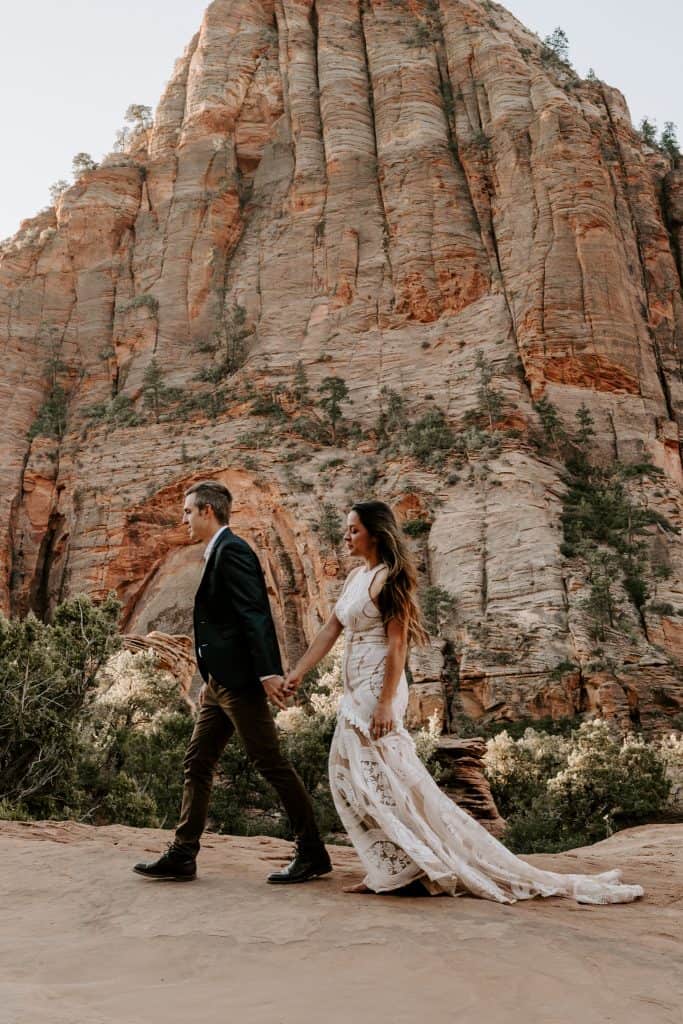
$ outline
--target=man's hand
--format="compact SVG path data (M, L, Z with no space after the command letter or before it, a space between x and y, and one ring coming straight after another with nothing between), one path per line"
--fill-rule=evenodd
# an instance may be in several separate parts
M261 681L267 696L269 700L282 710L286 709L287 692L285 688L285 681L281 675L271 675L262 679Z

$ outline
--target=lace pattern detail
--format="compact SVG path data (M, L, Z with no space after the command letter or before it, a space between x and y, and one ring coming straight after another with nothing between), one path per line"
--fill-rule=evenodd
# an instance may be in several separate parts
M538 896L567 896L581 903L598 904L629 902L643 895L642 886L622 884L619 870L593 875L563 874L540 870L513 854L443 793L418 758L412 739L402 724L408 697L407 682L403 674L393 701L394 731L375 742L370 736L370 722L384 678L387 644L381 616L368 592L375 572L361 569L349 578L336 605L335 614L346 630L343 666L344 691L330 753L330 785L337 810L366 870L365 883L376 892L391 891L420 877L431 893L469 894L506 904Z

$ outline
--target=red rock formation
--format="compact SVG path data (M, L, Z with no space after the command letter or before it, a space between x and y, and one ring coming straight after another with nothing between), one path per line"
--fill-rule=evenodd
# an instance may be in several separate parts
M568 425L582 403L595 418L595 457L655 463L666 475L631 485L640 500L679 527L682 521L679 431L683 407L681 364L681 172L639 140L620 92L547 60L538 39L499 5L471 0L215 0L171 77L150 130L77 181L52 209L25 223L0 253L0 334L4 356L0 437L0 601L5 609L48 612L65 593L118 591L124 602L127 630L188 632L189 606L200 563L178 523L183 488L203 475L227 480L236 490L236 524L261 551L287 656L291 659L326 614L345 568L319 525L323 500L340 507L369 490L432 522L422 578L457 595L457 613L443 629L451 644L449 678L461 708L476 718L555 715L618 707L606 697L604 673L628 693L628 719L662 729L683 707L678 668L683 553L680 537L653 525L646 541L664 557L669 574L648 580L658 611L630 612L628 629L594 642L585 614L586 566L561 554L562 464L528 443L539 423L532 402L545 394ZM472 454L464 473L437 475L405 456L375 461L375 427L385 387L404 392L411 421L438 405L459 432L478 403L478 357L484 357L504 406L499 428L509 430L496 454ZM309 408L324 377L342 376L354 402L346 411L366 436L332 452L291 419L312 411L284 401L289 427L251 415L252 396L291 386L299 360L308 377ZM145 372L154 357L175 397L172 413L156 418L145 399ZM65 394L66 424L52 439L27 437L45 400ZM206 379L233 344L243 369L217 384Z
M178 682L183 695L190 705L195 706L190 697L190 690L196 671L193 640L189 637L182 635L169 635L155 630L145 636L129 635L124 636L124 646L135 653L143 651L153 650L156 657L156 665L160 670L170 672Z
M486 751L486 742L480 738L460 739L444 735L439 742L437 758L443 768L441 783L457 804L483 825L493 834L499 837L504 833L506 823L498 811L491 792L490 786L483 769L482 759Z

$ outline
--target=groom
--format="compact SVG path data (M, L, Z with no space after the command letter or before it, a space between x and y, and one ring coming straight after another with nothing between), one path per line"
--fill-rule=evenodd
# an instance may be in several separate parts
M191 539L206 542L204 571L195 597L194 612L195 649L198 667L204 682L199 695L200 710L184 761L185 780L179 821L172 844L156 862L136 864L134 870L147 878L189 880L196 878L196 859L207 818L214 769L233 732L238 733L252 762L277 792L289 816L296 839L295 857L287 867L268 876L268 882L284 884L307 881L332 870L331 862L318 831L311 800L293 766L283 757L268 700L283 708L287 697L277 640L261 566L252 548L228 527L232 499L229 489L217 481L195 483L185 494L183 517Z

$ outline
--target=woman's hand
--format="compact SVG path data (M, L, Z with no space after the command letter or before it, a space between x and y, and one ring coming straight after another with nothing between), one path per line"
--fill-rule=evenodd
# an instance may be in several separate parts
M380 699L377 703L371 722L371 735L374 740L379 739L393 730L394 726L394 722L391 702Z
M302 681L304 673L296 666L286 674L284 688L288 696L293 694L296 692Z

